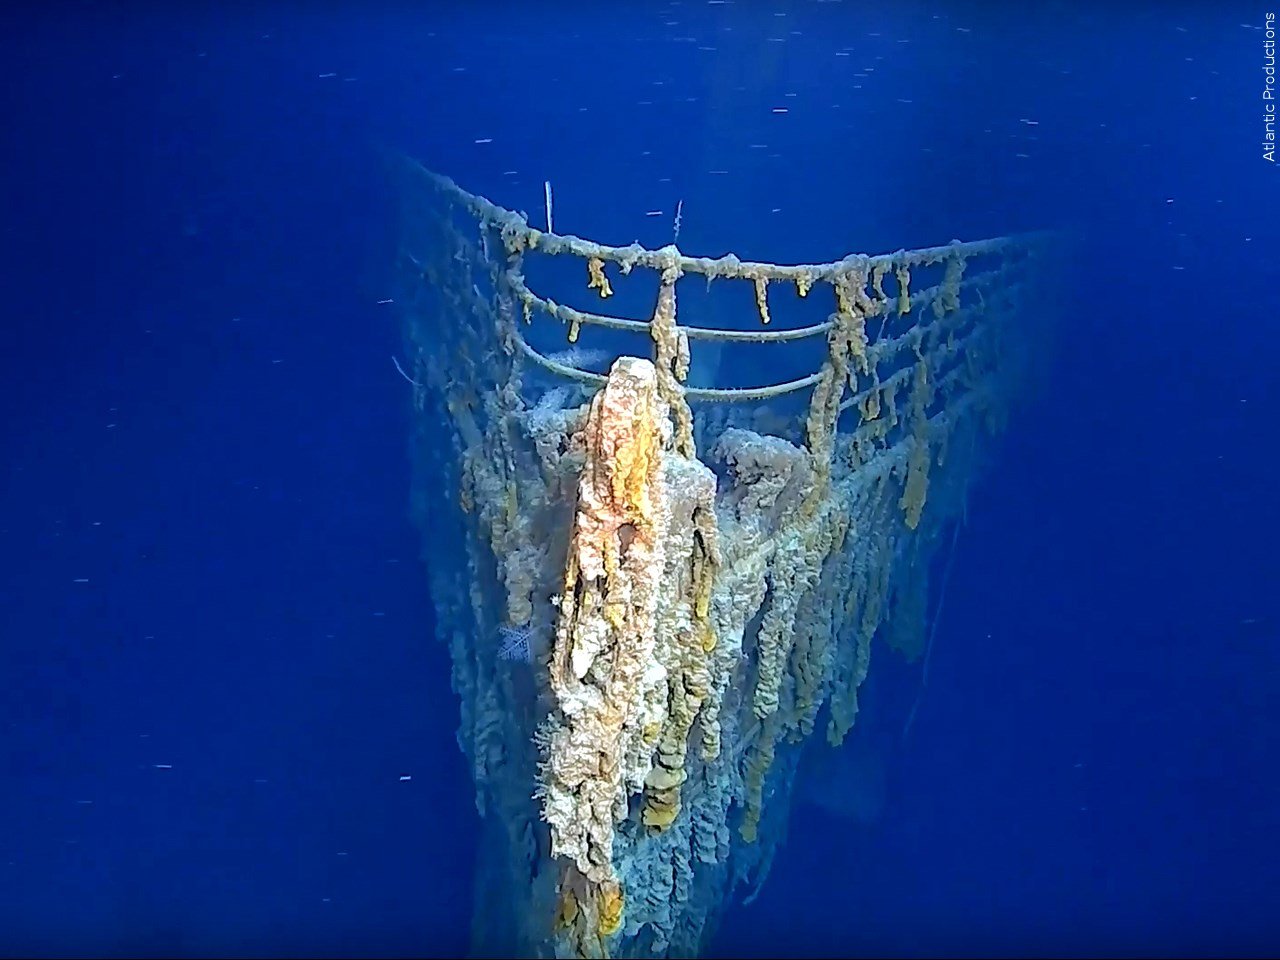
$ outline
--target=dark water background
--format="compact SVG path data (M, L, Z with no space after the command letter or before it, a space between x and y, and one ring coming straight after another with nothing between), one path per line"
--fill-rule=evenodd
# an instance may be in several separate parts
M974 491L912 740L891 765L885 817L871 830L816 812L797 819L761 898L726 917L716 956L973 954L1205 955L1276 950L1278 639L1276 529L1278 171L1262 159L1263 5L880 4L686 0L682 3L353 5L11 4L0 13L2 347L5 469L0 529L0 952L6 955L257 956L457 955L467 947L476 824L466 765L454 742L457 712L408 513L408 396L389 359L401 346L385 292L393 222L378 146L393 146L539 223L544 179L554 183L556 228L607 242L668 243L675 201L683 199L682 249L797 262L1051 227L1073 237L1051 365L1005 435L995 468Z

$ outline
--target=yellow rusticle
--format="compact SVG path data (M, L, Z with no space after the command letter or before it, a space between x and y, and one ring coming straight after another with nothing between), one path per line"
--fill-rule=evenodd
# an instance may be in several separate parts
M899 316L907 314L911 309L910 290L911 272L909 266L900 263L895 270L895 276L899 289L897 309Z
M860 269L840 278L835 287L837 307L828 336L828 354L811 399L806 424L806 430L812 466L817 482L804 509L806 514L811 513L819 499L826 495L831 467L834 436L845 388L851 377L849 361L853 360L865 371L867 342L865 327L865 318L874 312L875 306L865 294L866 274Z
M616 882L608 881L601 885L598 902L598 913L597 930L600 936L605 937L610 936L618 932L622 925L624 906L624 896L620 885Z
M771 319L768 308L767 293L767 289L768 279L762 276L755 276L754 281L755 297L757 306L762 324L768 325Z
M876 263L871 272L871 287L876 296L877 302L882 303L888 299L883 288L884 277L889 269L889 263Z
M597 290L601 298L607 298L613 295L613 291L604 270L604 263L602 259L592 256L587 262L589 277L588 289Z
M912 444L908 457L908 472L900 503L905 515L905 521L908 528L915 531L920 521L927 497L930 464L928 407L933 395L926 364L922 362L916 365L909 414L912 424Z
M658 833L675 823L682 810L681 791L687 777L685 766L691 729L708 701L711 690L708 658L714 647L714 629L710 622L710 600L721 560L718 530L714 511L715 477L707 467L695 461L680 461L672 466L667 507L667 568L663 576L664 590L659 610L657 656L667 675L666 721L658 740L654 763L645 780L645 803L642 813L642 824Z
M966 266L966 260L961 254L954 254L947 259L943 280L938 295L934 298L932 306L935 317L941 318L948 312L959 309L959 290Z
M686 331L680 330L677 334L677 352L674 364L674 370L676 379L683 383L687 379L690 367L691 359L688 337Z
M825 692L824 685L828 676L835 647L842 632L839 628L842 619L839 615L843 599L838 585L848 583L851 564L850 551L843 550L851 519L844 504L834 513L830 561L824 574L826 589L808 591L800 607L791 663L795 681L794 703L788 716L789 728L807 737L811 733Z
M761 724L759 733L753 745L749 748L744 774L746 801L744 813L739 830L744 841L754 843L758 836L758 828L763 807L764 782L775 756L777 732L776 714L765 719Z
M607 958L610 954L607 941L622 929L625 910L625 900L622 884L615 880L594 882L584 876L571 864L562 870L557 887L557 896L553 926L566 950L558 951L557 955L569 955L585 958Z
M680 384L683 374L687 374L688 345L676 323L676 284L682 274L673 253L662 267L660 286L655 310L649 325L649 332L654 344L659 394L667 402L675 419L675 450L683 457L696 458L696 450L694 442L692 413Z

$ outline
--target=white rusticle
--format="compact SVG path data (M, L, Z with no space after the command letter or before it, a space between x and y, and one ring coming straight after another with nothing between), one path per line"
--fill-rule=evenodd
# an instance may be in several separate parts
M531 645L532 631L530 624L516 626L504 625L499 627L499 636L500 640L498 654L499 659L508 662L530 663L532 659Z

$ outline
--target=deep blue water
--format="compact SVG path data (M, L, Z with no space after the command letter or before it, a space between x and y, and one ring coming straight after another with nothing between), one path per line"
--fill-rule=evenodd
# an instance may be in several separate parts
M1262 154L1263 5L884 4L686 0L682 3L338 5L12 4L0 12L5 485L0 527L0 954L15 956L448 956L467 949L476 823L467 767L453 740L458 714L409 515L408 398L390 360L401 340L385 304L392 220L379 146L405 150L472 190L540 219L543 180L554 183L556 228L607 242L666 244L675 202L683 199L682 249L798 262L1049 227L1072 237L1051 361L973 494L913 736L892 765L886 816L873 830L814 814L798 818L760 899L727 915L715 955L1257 955L1278 949L1280 613L1275 547L1280 178Z

